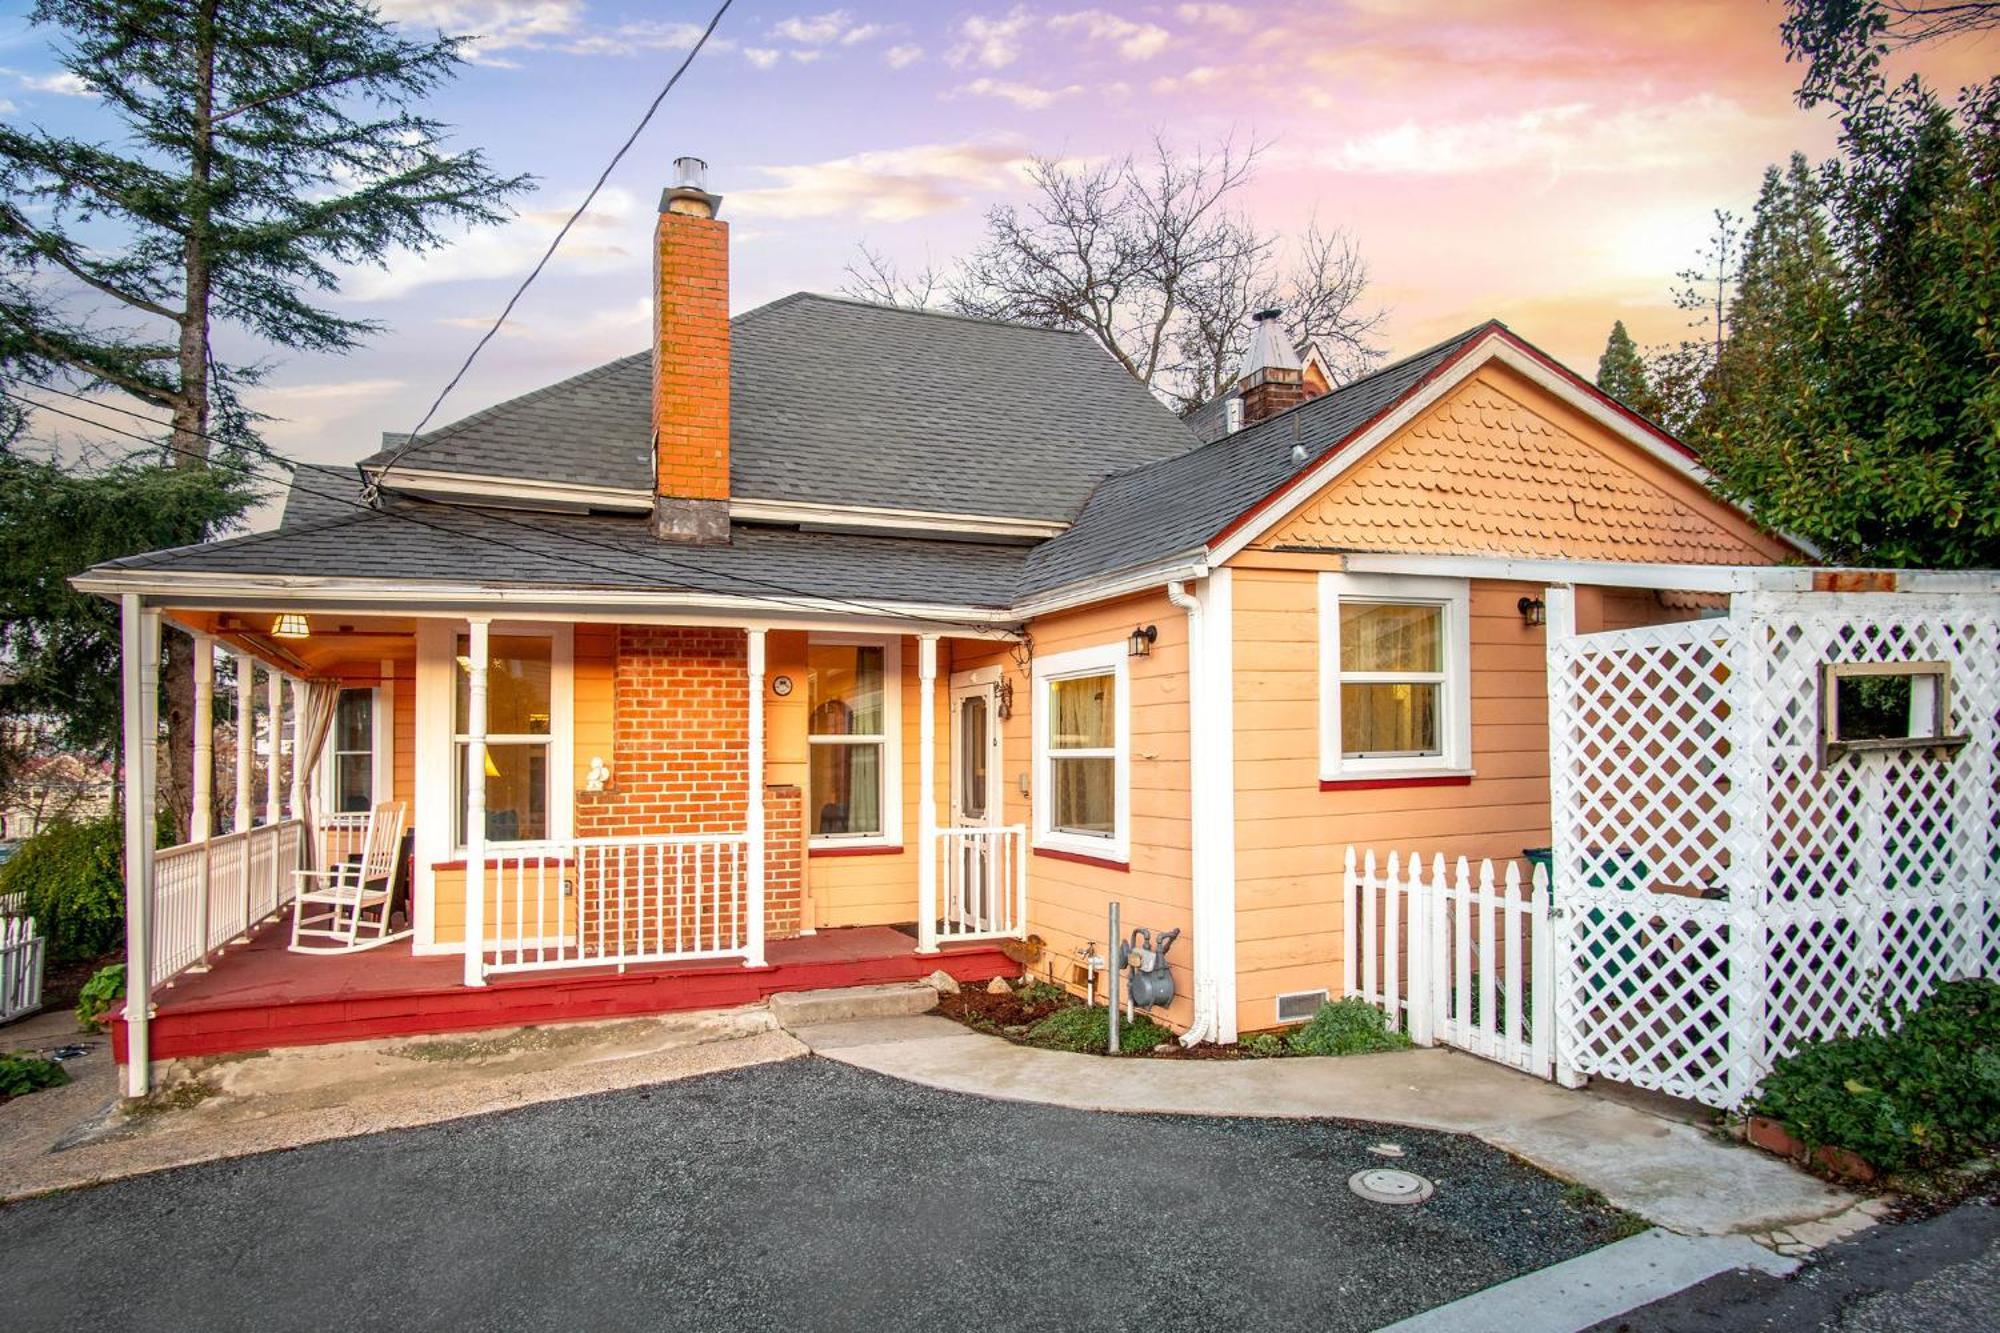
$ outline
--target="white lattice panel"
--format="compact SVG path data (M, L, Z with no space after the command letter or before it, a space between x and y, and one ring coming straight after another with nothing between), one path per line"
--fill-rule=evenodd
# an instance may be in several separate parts
M1990 594L1764 594L1739 594L1729 618L1562 638L1550 647L1552 818L1555 844L1559 1062L1574 1073L1597 1073L1724 1107L1740 1105L1776 1059L1803 1041L1854 1031L1955 976L2000 974L1996 774L2000 771L2000 599ZM1953 671L1951 730L1971 737L1958 752L1896 751L1819 760L1820 667L1825 662L1949 661Z

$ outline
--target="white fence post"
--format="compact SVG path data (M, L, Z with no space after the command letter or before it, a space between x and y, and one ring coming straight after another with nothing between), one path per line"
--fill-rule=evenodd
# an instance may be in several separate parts
M45 966L45 940L37 933L35 920L30 917L0 917L0 1024L40 1009Z

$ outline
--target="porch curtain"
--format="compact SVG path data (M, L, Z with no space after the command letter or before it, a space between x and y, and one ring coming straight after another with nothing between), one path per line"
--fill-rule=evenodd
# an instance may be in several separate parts
M318 867L317 850L318 811L316 786L322 758L336 716L342 685L339 680L319 678L306 682L304 711L299 719L300 731L298 738L302 792L296 804L303 818L302 854L305 867Z

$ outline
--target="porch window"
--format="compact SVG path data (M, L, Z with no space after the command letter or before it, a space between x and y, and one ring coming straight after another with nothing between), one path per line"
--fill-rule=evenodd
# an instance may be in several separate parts
M1402 774L1421 775L1465 770L1469 761L1468 597L1465 581L1421 578L1381 578L1326 574L1321 585L1321 777L1332 780Z
M487 680L486 841L496 843L546 840L550 835L552 756L552 642L548 636L492 634L490 638ZM453 809L455 846L465 845L464 778L470 741L466 731L470 705L469 637L458 635L455 650Z
M819 845L894 842L899 832L890 784L895 765L893 756L896 673L893 642L814 641L808 645L808 725L812 840Z
M330 813L368 812L375 804L375 741L377 693L373 688L342 689L339 697L329 744L330 779L328 785Z
M1113 645L1036 658L1035 740L1040 796L1036 803L1036 846L1124 861L1129 851L1129 707L1126 645L1122 639Z

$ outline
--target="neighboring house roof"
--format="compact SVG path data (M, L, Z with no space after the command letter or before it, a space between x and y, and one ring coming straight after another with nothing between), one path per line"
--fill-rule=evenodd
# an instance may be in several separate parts
M1032 594L1093 577L1146 566L1202 547L1228 524L1355 433L1448 362L1457 353L1498 326L1487 323L1192 452L1113 476L1100 485L1071 528L1034 549L1029 558L1022 593ZM1293 445L1305 447L1304 463L1292 461Z
M758 308L731 320L731 495L742 500L789 501L1067 521L1104 475L1193 449L1198 441L1088 336L800 293ZM552 480L652 492L650 355L642 352L489 408L426 434L399 457L402 467L537 481ZM398 453L391 445L363 462L377 465Z

